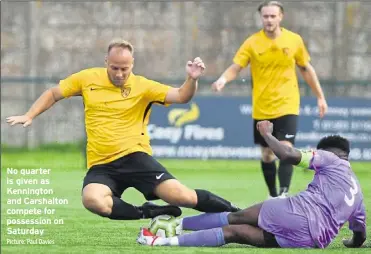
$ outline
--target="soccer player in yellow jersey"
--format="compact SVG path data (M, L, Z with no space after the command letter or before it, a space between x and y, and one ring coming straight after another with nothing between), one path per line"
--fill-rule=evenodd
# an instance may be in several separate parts
M297 128L297 120L299 112L300 97L296 72L297 65L303 77L317 97L320 117L324 116L327 110L327 104L315 71L310 62L310 58L301 36L280 26L284 11L282 4L276 1L269 1L260 5L258 9L263 25L263 29L247 38L234 57L232 65L223 73L219 79L212 84L212 88L217 91L221 91L227 83L235 79L240 71L250 64L252 80L252 112L254 132L254 142L262 147L261 165L265 180L271 197L286 196L289 189L293 169L292 165L280 161L278 173L280 184L280 193L276 189L276 172L275 155L261 136L256 127L258 121L267 120L271 121L274 125L273 135L283 143L290 146L294 145Z
M8 117L6 121L12 125L21 124L26 127L30 125L35 117L48 109L58 101L73 96L82 96L85 109L85 121L87 137L87 163L88 171L83 181L82 201L84 206L90 211L101 216L119 220L132 220L144 218L152 218L162 214L181 216L180 206L191 208L204 212L236 211L238 209L228 201L208 191L199 189L193 190L183 185L158 162L151 155L150 138L147 131L147 126L153 103L165 104L180 103L186 103L191 100L197 89L198 80L205 68L203 61L198 57L186 64L187 77L183 85L179 88L174 88L132 73L134 62L133 47L128 41L114 41L108 47L105 68L94 68L82 70L60 81L59 85L45 91L25 115ZM170 204L162 206L147 202L141 206L135 206L122 200L121 196L128 187L133 187L142 193L147 200L161 199Z

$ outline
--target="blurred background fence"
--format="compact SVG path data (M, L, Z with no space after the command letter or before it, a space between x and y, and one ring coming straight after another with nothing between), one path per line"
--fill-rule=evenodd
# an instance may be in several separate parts
M114 38L123 38L133 43L135 50L135 65L134 72L162 82L178 86L182 83L185 76L184 68L186 61L200 55L208 67L201 81L200 95L211 95L210 85L225 69L232 61L233 56L245 38L261 28L259 17L256 12L259 2L255 1L159 2L57 2L32 1L28 2L1 2L1 127L2 145L30 147L53 142L75 142L84 138L83 107L80 97L63 101L41 116L33 123L34 127L24 131L20 126L11 129L4 120L8 115L23 114L41 93L47 88L57 84L59 80L82 69L103 65L108 42ZM366 99L364 107L371 107L371 2L320 1L283 1L285 8L285 15L283 26L302 35L312 57L312 61L328 97L352 97ZM249 70L245 69L241 74L238 80L234 81L222 95L249 96L251 91ZM308 86L301 82L301 95L311 95Z

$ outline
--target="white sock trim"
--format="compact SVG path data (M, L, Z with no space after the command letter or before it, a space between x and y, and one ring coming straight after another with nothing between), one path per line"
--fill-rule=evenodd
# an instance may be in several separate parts
M168 238L169 242L169 245L172 246L179 246L179 242L178 237L170 237L172 238Z

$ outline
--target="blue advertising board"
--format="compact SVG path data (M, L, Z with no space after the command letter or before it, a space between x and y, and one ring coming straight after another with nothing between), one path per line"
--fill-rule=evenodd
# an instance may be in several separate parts
M260 159L260 148L253 143L253 122L251 116L252 109L251 104L251 98L241 97L205 97L201 96L193 99L188 105L172 105L168 107L158 106L153 106L148 130L151 140L154 156L158 158L184 158L211 159ZM371 161L371 100L362 99L328 98L329 111L323 119L319 119L316 98L302 98L295 146L299 148L314 148L321 137L330 134L339 134L348 138L351 142L351 160L358 160Z

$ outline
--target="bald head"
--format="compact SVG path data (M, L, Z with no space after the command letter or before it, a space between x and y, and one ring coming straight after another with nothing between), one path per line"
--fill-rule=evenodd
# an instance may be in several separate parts
M134 60L133 59L133 55L131 51L127 48L117 47L117 46L111 48L107 55L107 60L117 63L122 63L126 62Z
M124 42L115 43L111 43L108 48L107 56L106 58L107 70L109 78L112 84L118 87L120 87L124 85L132 70L134 61L133 52L133 48L130 43Z

